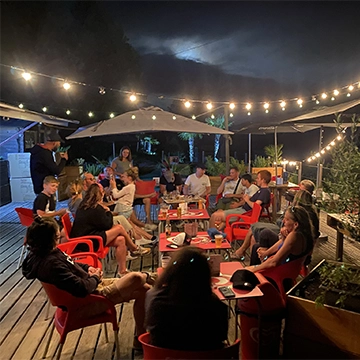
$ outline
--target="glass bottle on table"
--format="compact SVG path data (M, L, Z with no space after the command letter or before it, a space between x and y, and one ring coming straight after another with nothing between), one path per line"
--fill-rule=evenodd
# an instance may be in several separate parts
M166 219L165 230L166 238L169 238L171 235L171 226L169 216L167 213Z

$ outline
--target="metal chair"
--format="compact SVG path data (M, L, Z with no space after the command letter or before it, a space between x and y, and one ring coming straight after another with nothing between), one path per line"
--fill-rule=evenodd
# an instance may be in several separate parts
M143 360L151 360L182 359L239 359L239 349L240 341L239 339L233 344L227 347L220 349L215 350L199 351L186 351L169 349L165 348L161 348L150 344L150 333L144 333L138 338L143 348Z
M25 227L27 227L31 225L34 220L33 212L32 209L18 207L14 209L17 213L21 224ZM19 269L22 263L23 259L26 255L27 251L26 241L26 237L24 237L24 240L19 259L17 269Z
M56 360L60 359L62 349L68 333L74 330L80 329L85 327L104 323L104 328L106 340L108 343L108 337L105 323L110 322L113 326L116 348L116 358L120 360L120 351L118 335L119 328L117 321L116 310L113 303L103 296L92 294L88 295L84 298L75 297L66 291L58 289L56 286L46 283L41 283L52 305L58 306L54 316L54 321L44 353L43 358L46 357L54 329L55 327L61 337L55 351L57 354ZM89 308L101 305L104 309L101 313L97 314L86 315L84 308Z

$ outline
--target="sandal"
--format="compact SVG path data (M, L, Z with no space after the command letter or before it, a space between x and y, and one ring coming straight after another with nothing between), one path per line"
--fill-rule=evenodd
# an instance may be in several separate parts
M245 260L245 256L238 256L235 251L234 253L230 254L230 259L234 260L243 261Z

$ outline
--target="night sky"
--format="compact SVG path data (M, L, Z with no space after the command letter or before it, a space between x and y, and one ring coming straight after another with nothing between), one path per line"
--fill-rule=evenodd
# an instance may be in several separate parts
M15 2L2 8L2 63L23 67L29 64L34 71L71 78L93 84L138 91L148 95L145 101L166 108L174 104L171 98L185 98L218 101L268 101L301 96L306 97L343 86L360 80L359 2L336 1L332 2L286 2L219 2L213 1L195 2L191 1L145 2L92 2L91 9L87 9L86 2L45 2ZM130 109L111 98L109 93L100 99L96 92L79 103L79 91L73 99L46 98L48 89L34 90L29 94L22 94L18 83L12 81L2 86L2 101L15 103L25 96L29 103L54 102L59 109L69 106L87 111L86 104L99 102L99 117L93 120L98 121L108 116L100 112L111 107L119 113ZM117 41L123 34L138 55L139 77L126 76L110 62L112 44L106 46L108 51L93 57L81 52L84 38L91 40L92 35L99 41ZM318 132L312 132L306 135L280 135L280 142L288 146L290 156L297 156L293 146L295 142L299 156L304 157L317 147ZM258 136L253 140L254 153L261 153L263 147L273 140L271 136ZM237 136L231 150L241 154L246 152L246 136ZM65 46L77 35L80 45L75 44L76 56ZM234 126L239 128L244 121L245 114L235 113ZM255 112L252 121L266 121L263 115L256 117ZM56 50L61 46L65 47L59 54L64 54L60 60ZM325 131L325 137L332 138L334 131ZM159 100L158 95L164 95L169 100ZM96 52L98 46L94 43L91 49ZM272 114L271 120L277 120L276 114ZM65 33L73 26L73 33ZM83 122L80 112L76 117ZM209 148L209 144L204 144L204 148Z

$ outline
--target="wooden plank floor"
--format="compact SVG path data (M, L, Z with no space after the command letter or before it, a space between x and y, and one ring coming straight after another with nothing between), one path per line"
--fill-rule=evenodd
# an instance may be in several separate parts
M18 260L22 246L25 229L20 225L14 209L17 206L32 208L32 203L11 203L0 208L0 224L1 228L0 253L0 359L12 359L16 360L41 359L49 333L54 308L50 307L49 315L47 316L46 296L38 281L27 281L17 269ZM114 355L114 341L111 326L107 324L110 342L106 344L103 327L99 325L70 333L63 349L62 360L71 358L88 360L97 359L112 359ZM122 359L130 359L131 355L134 326L132 311L132 303L126 303L117 306L120 329L120 351ZM328 240L317 243L313 256L312 266L316 264L323 258L335 259L336 231L326 226L326 214L321 213L321 232L328 234ZM360 244L345 238L344 243L344 261L359 265L360 257ZM59 335L54 331L47 358L50 359L55 350ZM234 340L234 320L232 316L229 322L229 339ZM144 270L151 270L151 262L150 257L144 257ZM139 261L132 261L131 270L139 270ZM107 276L113 276L116 271L116 265L114 260L111 265L112 272ZM135 359L142 359L142 354L136 352ZM67 205L59 203L59 207Z

